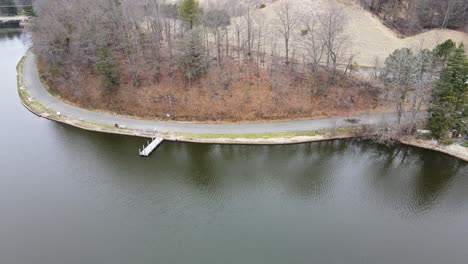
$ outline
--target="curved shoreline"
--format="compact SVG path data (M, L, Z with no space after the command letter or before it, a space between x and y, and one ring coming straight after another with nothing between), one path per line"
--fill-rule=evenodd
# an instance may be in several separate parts
M350 130L354 128L352 124L346 123L347 118L361 119L361 124L375 124L384 120L390 120L395 116L391 113L386 114L363 115L351 117L338 117L327 119L288 121L261 123L213 124L141 120L120 116L95 112L68 104L50 94L40 81L32 52L28 51L17 65L17 75L18 93L22 104L31 112L39 117L65 124L89 131L149 138L159 136L166 140L198 143L221 144L256 144L261 145L294 144L339 139L354 138ZM429 141L406 139L399 143L441 152L468 162L468 147L465 154L456 153L434 145ZM110 120L114 120L123 126L117 128L113 126ZM74 117L73 111L88 118ZM36 96L47 100L37 100Z
M65 124L89 131L149 138L161 135L165 140L200 143L223 144L291 144L346 138L352 137L349 132L351 125L337 129L336 133L330 133L330 122L336 123L335 119L302 120L261 123L231 123L219 124L192 122L174 122L156 121L140 119L88 110L65 102L51 94L40 82L32 52L28 51L17 65L18 93L23 106L38 117ZM99 118L93 119L90 115L86 118L72 116L53 107L60 105L81 111L114 120L120 120L124 122L103 122ZM46 96L56 102L50 102L48 106L42 101L37 99L35 94L30 93L34 90L41 90L42 96ZM36 80L36 86L24 82L27 78ZM308 130L307 122L317 122L313 129ZM129 125L124 121L132 121L147 126ZM29 59L29 71L24 69L25 62ZM302 125L304 130L293 128ZM269 126L273 129L265 129L260 126ZM114 127L113 123L119 123L120 127ZM233 127L242 132L233 131ZM32 76L32 69L36 76Z
M425 140L419 139L412 137L407 137L399 140L401 144L437 152L445 154L452 157L457 158L466 162L468 162L468 148L462 146L457 144L448 145L434 144L429 140Z

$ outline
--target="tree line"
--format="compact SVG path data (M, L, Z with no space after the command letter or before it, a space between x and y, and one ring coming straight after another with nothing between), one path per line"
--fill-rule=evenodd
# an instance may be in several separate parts
M163 65L169 65L164 73L173 76L179 69L190 84L209 70L216 69L218 73L215 79L216 86L228 88L233 78L232 68L237 65L236 71L247 71L253 76L259 76L261 68L269 68L270 77L285 67L305 70L313 75L315 81L319 68L319 62L325 64L322 68L328 72L330 83L334 83L339 73L339 65L348 61L348 39L344 31L346 18L341 10L332 7L320 14L299 14L288 1L284 1L275 11L274 21L270 21L258 11L262 6L250 5L241 9L235 2L227 1L223 4L211 4L202 9L197 0L185 0L176 5L162 0L140 0L136 1L124 0L37 0L34 6L38 15L31 27L35 51L46 61L57 78L77 84L92 69L103 78L103 85L108 91L118 86L123 72L130 76L133 85L137 87L144 82L149 81L157 82L161 76ZM312 92L317 93L317 84L313 81ZM295 67L300 62L304 67ZM296 37L301 29L301 37Z
M395 106L397 117L395 124L387 124L374 135L377 140L390 140L399 136L414 133L418 127L416 115L420 111L422 106L428 106L430 115L428 125L434 137L445 142L449 142L454 133L464 135L468 134L468 60L465 54L463 43L458 45L450 39L431 50L421 48L423 43L416 49L403 48L395 50L385 61L385 65L381 73L380 77L385 85L383 89L385 94L389 95ZM409 111L409 117L403 118L404 112Z
M464 0L356 0L365 8L377 14L382 18L384 22L406 34L414 34L419 32L423 29L439 28L444 29L448 28L455 29L463 29L468 23L468 1Z

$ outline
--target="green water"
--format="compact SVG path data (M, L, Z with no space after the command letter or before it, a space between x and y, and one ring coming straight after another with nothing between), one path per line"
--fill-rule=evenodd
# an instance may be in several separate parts
M1 115L0 162L0 264L11 264L204 263L389 263L468 263L468 163L438 153L402 146L389 148L358 141L334 141L286 146L255 146L203 145L165 142L149 159L141 159L136 152L145 140L136 138L92 133L37 118L22 107L17 97L15 65L26 50L21 32L0 30L0 111Z

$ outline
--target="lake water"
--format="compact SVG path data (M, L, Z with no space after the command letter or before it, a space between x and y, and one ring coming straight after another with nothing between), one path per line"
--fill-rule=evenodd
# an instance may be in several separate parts
M139 158L137 151L145 139L88 132L38 118L27 111L17 97L15 66L26 50L21 32L16 30L0 30L0 148L0 264L65 264L228 263L389 263L451 263L468 264L468 163L438 153L402 146L389 148L359 141L338 141L282 146L254 146L204 145L166 142L148 159Z

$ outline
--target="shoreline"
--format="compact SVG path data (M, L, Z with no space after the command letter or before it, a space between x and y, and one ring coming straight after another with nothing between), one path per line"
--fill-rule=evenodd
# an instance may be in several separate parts
M406 137L399 140L399 143L410 146L428 150L437 152L442 153L461 160L468 162L468 148L462 146L458 144L447 145L435 144L430 140L426 140L420 139L413 137Z
M110 125L72 117L64 115L45 106L31 97L27 88L24 84L23 68L24 64L29 52L28 50L17 64L17 91L22 105L29 111L39 117L52 121L58 122L88 131L147 138L151 138L156 136L163 137L164 140L208 144L229 144L252 145L275 145L294 144L343 139L356 138L351 132L356 126L337 127L333 129L321 129L305 131L282 132L274 133L260 133L244 134L238 133L228 134L215 134L160 132L150 131L143 129L139 129L123 127L115 127ZM402 144L435 151L446 154L451 156L468 162L468 147L464 151L455 151L449 146L433 145L430 140L422 140L414 138L406 138L399 141ZM54 96L46 90L47 93L59 100L62 100Z
M348 133L348 128L341 128L341 131L332 136L329 130L323 130L299 131L292 133L284 132L277 135L285 134L285 136L277 137L264 137L270 133L248 134L228 134L229 137L217 136L217 134L198 134L152 132L147 130L133 129L122 127L114 127L107 124L96 123L71 117L61 114L59 115L51 109L46 107L31 97L30 96L27 89L24 85L22 68L29 51L28 51L17 64L17 88L20 101L23 106L30 112L38 117L52 121L68 125L81 129L93 132L148 138L159 136L164 138L164 140L206 144L230 144L263 145L296 144L302 143L341 139L346 139L355 137ZM200 122L178 122L176 123L199 124L205 124ZM46 89L49 94L60 100L63 100L53 95ZM254 124L257 122L246 122L250 124ZM290 136L287 134L298 134L294 136ZM227 123L231 125L237 123ZM263 121L257 121L259 124Z

